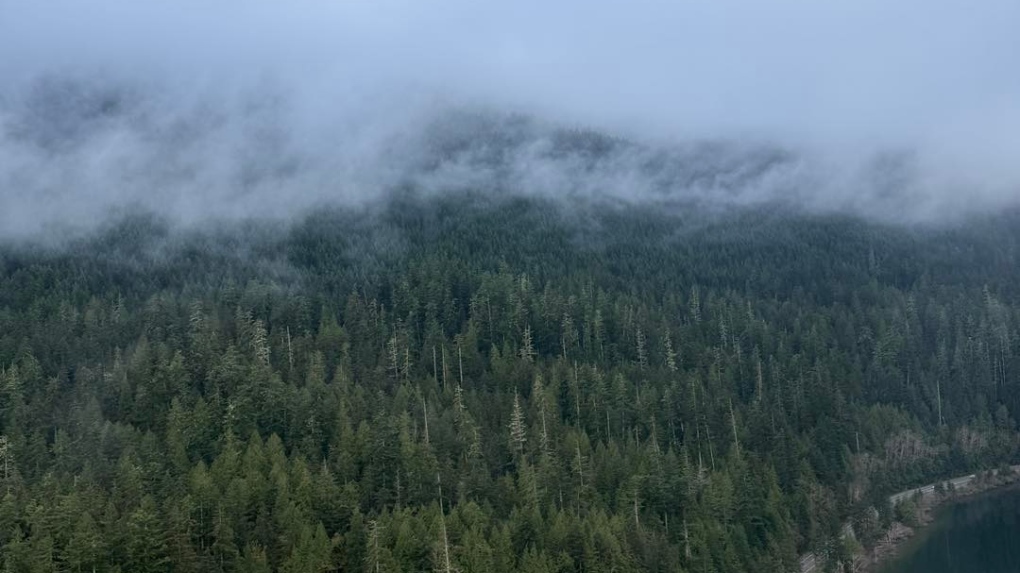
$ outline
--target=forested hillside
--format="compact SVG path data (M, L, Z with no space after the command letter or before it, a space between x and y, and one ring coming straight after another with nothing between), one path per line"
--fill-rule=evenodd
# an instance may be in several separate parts
M5 571L262 572L364 571L773 573L792 570L801 551L827 547L848 517L866 543L891 513L880 501L889 492L939 476L1016 461L1020 400L1020 219L1013 213L942 226L881 225L848 216L795 214L782 207L709 211L694 205L614 205L464 193L424 197L407 190L374 207L324 209L290 224L255 221L188 230L147 215L124 217L83 238L52 245L0 244L0 551Z

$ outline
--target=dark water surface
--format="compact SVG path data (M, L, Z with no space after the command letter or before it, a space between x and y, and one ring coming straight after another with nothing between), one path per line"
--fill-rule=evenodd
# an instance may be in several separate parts
M900 557L882 569L883 573L1020 573L1020 488L1013 488L991 492L943 508L938 514L936 520L905 547Z

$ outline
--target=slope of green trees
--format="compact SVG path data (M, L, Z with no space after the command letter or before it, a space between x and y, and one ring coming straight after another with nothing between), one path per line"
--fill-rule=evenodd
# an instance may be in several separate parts
M546 200L461 194L424 198L408 192L367 210L325 210L288 226L259 222L226 225L219 231L180 231L148 215L129 217L61 247L9 244L0 248L0 556L8 571L224 572L443 571L772 573L794 569L798 552L826 546L849 516L864 539L878 531L868 507L889 518L882 496L909 484L1016 459L1020 339L1020 220L1012 213L942 228L883 226L847 217L792 215L780 209L725 213L697 209L580 204L570 208Z

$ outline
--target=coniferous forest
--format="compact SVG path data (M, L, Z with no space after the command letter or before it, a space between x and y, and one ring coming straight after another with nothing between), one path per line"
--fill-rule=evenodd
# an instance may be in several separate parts
M41 572L602 572L772 573L796 570L797 555L809 550L840 554L839 532L850 519L861 543L872 543L892 517L887 494L935 479L1016 461L1020 396L1020 216L1007 213L951 223L904 225L776 207L709 209L694 205L648 206L469 193L422 195L407 190L367 207L324 208L291 222L253 220L182 228L151 214L127 214L84 236L50 243L0 243L0 555L4 571Z

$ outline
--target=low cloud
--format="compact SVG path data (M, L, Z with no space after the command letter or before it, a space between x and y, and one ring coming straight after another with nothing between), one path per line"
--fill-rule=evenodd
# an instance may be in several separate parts
M716 2L500 2L479 4L458 0L325 3L158 2L133 5L103 0L36 5L0 0L0 54L0 65L0 235L25 236L91 228L112 213L135 208L151 209L177 221L293 216L325 203L358 204L378 200L394 188L412 187L426 193L467 188L551 196L729 205L784 203L799 209L850 212L893 220L927 221L1004 208L1020 200L1020 79L1011 67L1020 42L1010 25L1020 20L1020 4L994 1L974 6L912 0L826 4L787 0L765 4L740 0Z

